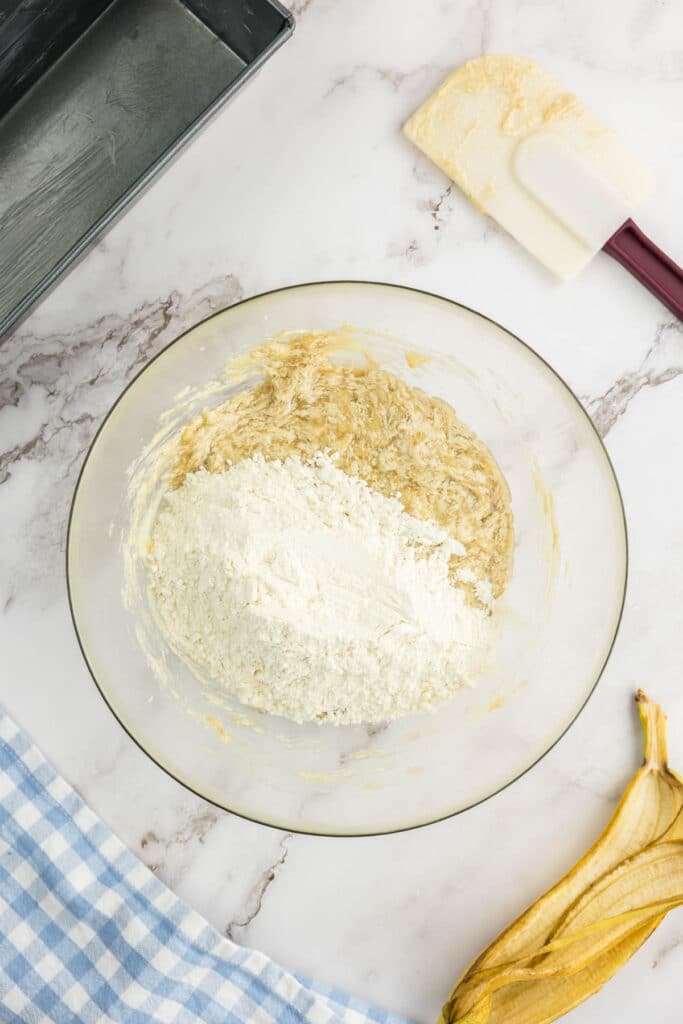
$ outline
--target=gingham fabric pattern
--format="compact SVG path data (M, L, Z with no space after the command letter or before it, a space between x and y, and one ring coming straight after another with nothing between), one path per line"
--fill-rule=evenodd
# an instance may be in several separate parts
M173 894L118 839L47 762L35 746L0 709L0 1020L5 1024L124 1022L131 1024L218 1024L306 1024L407 1024L401 1018L287 972L260 953L234 945Z

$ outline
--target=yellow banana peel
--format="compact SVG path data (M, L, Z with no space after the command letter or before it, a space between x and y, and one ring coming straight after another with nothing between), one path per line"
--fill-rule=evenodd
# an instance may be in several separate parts
M641 690L635 695L644 735L645 762L634 775L605 831L582 859L564 877L511 924L473 962L455 986L437 1024L550 1024L596 992L634 954L670 910L683 904L683 779L667 767L666 716Z

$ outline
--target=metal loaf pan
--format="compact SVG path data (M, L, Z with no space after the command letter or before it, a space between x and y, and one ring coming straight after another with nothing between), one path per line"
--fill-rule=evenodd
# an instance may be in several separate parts
M293 17L275 0L0 0L0 337L188 139L292 33Z

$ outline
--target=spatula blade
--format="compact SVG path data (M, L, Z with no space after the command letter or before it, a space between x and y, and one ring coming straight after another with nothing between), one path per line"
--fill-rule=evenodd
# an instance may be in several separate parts
M477 206L492 217L559 278L574 277L655 188L650 170L588 109L534 62L511 55L487 55L458 67L404 125L405 134L451 178Z

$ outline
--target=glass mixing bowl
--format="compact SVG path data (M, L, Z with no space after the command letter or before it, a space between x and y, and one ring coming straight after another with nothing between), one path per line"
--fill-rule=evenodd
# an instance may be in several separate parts
M68 534L67 569L72 614L82 651L101 694L126 731L157 764L188 788L227 810L279 828L318 834L363 835L413 828L469 808L510 784L542 757L571 725L594 689L615 640L625 593L627 551L624 515L618 486L608 456L586 413L566 385L535 352L491 320L442 297L387 284L340 282L297 286L255 297L208 318L169 345L130 384L106 418L88 454L75 492ZM127 548L133 506L153 508L153 492L139 485L168 437L201 408L220 404L235 388L222 377L228 360L284 330L335 329L350 324L362 331L361 340L385 368L450 403L491 449L510 484L516 535L514 575L496 611L500 631L494 672L434 711L385 724L360 726L300 725L249 709L199 681L169 648L151 618L144 585L144 558ZM125 601L127 563L136 585ZM427 362L405 357L413 353L430 356Z

